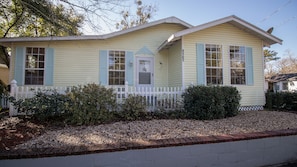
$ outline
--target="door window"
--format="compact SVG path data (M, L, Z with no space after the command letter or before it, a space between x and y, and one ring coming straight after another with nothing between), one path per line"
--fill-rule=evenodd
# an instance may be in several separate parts
M151 61L147 60L140 60L139 63L139 84L151 84Z

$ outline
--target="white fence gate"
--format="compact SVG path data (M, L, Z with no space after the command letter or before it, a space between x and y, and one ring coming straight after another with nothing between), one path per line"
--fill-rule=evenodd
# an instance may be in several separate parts
M182 99L181 97L183 90L181 87L134 87L128 86L128 82L123 86L107 86L107 88L113 88L116 94L117 102L122 103L124 99L130 95L139 95L145 98L145 101L148 111L154 111L158 109L171 110L178 109L182 107ZM57 92L62 94L71 89L71 87L61 87L39 86L17 86L17 83L14 79L11 83L11 91L10 96L14 96L16 100L30 98L34 97L34 96L38 90L56 90ZM10 115L18 115L18 113L14 107L10 104Z

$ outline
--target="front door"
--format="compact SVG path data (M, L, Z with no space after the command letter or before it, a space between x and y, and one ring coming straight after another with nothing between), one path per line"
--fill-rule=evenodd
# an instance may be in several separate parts
M154 66L153 57L138 57L136 58L137 64L137 68L136 72L138 73L136 74L137 80L137 86L143 87L143 86L147 87L151 87L153 86L154 74Z

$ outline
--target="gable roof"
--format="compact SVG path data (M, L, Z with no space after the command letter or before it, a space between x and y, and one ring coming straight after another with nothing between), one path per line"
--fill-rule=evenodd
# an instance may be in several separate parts
M176 41L180 39L181 39L182 36L190 34L199 31L225 23L229 23L240 29L258 37L264 41L265 42L264 44L265 46L269 46L276 43L282 44L282 40L257 27L256 26L245 21L234 15L233 15L226 17L210 22L196 26L180 31L171 35L158 49L160 50L168 48Z
M134 54L138 55L142 54L145 55L149 55L154 56L154 53L147 48L145 45L144 47L143 47Z
M136 31L151 27L162 24L179 24L185 27L185 28L189 28L193 27L193 26L177 18L172 16L167 18L151 22L137 26L127 29L102 35L92 35L72 36L67 36L59 37L55 36L41 37L18 37L4 38L0 38L0 44L10 43L15 42L29 42L27 41L33 42L52 41L67 41L86 40L102 40L122 35Z
M270 82L274 82L289 81L297 81L297 73L290 73L286 74L278 74L273 76L268 79L266 79Z

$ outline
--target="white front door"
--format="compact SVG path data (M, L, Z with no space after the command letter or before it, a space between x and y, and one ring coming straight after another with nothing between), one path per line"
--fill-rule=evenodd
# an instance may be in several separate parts
M137 86L139 86L152 87L154 82L153 83L154 77L154 61L153 57L138 57L136 58L137 68L136 72L137 82Z

